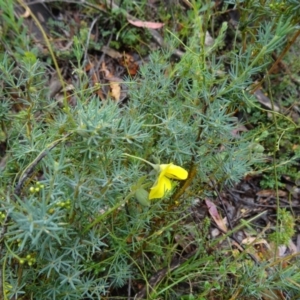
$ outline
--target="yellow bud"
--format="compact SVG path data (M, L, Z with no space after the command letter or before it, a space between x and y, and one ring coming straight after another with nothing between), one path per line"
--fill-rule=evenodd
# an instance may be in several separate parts
M35 87L31 86L30 85L29 90L31 93L36 93L37 89Z
M35 188L34 187L30 187L29 191L32 193L36 192L35 191Z

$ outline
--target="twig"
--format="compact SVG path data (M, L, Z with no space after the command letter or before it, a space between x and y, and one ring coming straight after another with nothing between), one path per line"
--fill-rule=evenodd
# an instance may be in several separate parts
M188 178L183 182L181 184L179 189L173 194L172 199L173 200L172 202L174 203L182 196L186 189L190 186L192 181L196 175L197 174L196 157L196 153L193 153L192 157L191 157L189 170L188 174ZM200 140L202 132L202 128L200 125L199 127L195 141L196 145ZM173 208L174 204L170 204L172 205L169 205L168 210L170 210ZM207 108L207 107L205 104L204 111L205 112ZM191 149L191 152L193 152L193 149ZM201 122L203 122L202 119Z
M55 147L62 141L64 140L72 134L73 133L68 133L67 135L60 139L52 143L48 148L44 150L35 158L31 164L27 166L27 167L23 172L14 191L14 193L16 196L20 196L22 187L23 187L25 181L32 173L37 164L46 156L49 151L50 151ZM1 241L1 236L0 239Z
M18 0L18 3L26 10L30 12L30 14L36 25L42 34L43 37L45 42L48 49L54 65L58 76L60 81L63 88L64 98L64 104L66 108L67 104L67 95L65 87L65 83L64 81L59 67L54 53L50 42L45 31L42 26L37 17L32 12L29 6L22 0Z
M86 42L86 47L84 55L84 59L83 66L87 61L88 51L88 47L91 35L93 28L99 19L100 17L100 15L98 15L93 21L91 25L90 26L87 39Z
M276 67L280 62L287 52L288 52L292 45L293 45L300 34L300 30L298 30L294 35L290 41L287 44L285 48L279 56L275 62L272 66L268 71L267 73L268 75L272 74L272 73ZM254 93L260 88L266 77L264 77L260 82L253 87L252 92L253 93Z
M127 300L130 300L131 298L131 289L132 281L131 276L128 281L128 287L127 292L128 290L128 295Z

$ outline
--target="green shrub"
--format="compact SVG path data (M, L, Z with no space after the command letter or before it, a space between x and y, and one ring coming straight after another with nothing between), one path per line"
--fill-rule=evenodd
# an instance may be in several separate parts
M189 44L185 48L186 52L177 64L171 58L172 49L153 53L148 64L142 65L139 78L126 80L130 100L120 104L111 100L101 101L86 88L88 79L83 72L77 71L78 81L72 95L75 106L60 105L51 98L45 86L45 65L33 56L25 55L16 65L10 55L3 55L0 63L1 79L4 86L1 96L0 109L2 134L7 144L7 151L0 178L2 232L1 243L2 283L4 287L4 298L8 299L13 296L37 299L100 299L127 285L129 280L146 281L155 270L159 270L170 263L175 252L174 237L185 233L181 222L187 217L185 211L196 198L212 194L211 181L221 186L237 183L251 168L253 164L262 160L261 148L251 133L236 134L241 125L234 113L237 108L249 108L256 101L247 91L253 77L264 69L262 59L269 56L275 48L282 44L293 27L288 20L279 19L261 24L254 42L244 51L235 49L222 58L215 53L223 43L228 23L223 24L213 45L205 47L203 19L195 14L194 25ZM146 160L156 165L173 163L187 170L190 176L181 183L172 178L173 189L161 199L148 201L145 195L155 183L158 174L146 163L129 155ZM226 272L218 278L219 267L203 246L198 247L204 258L195 260L188 274L197 280L202 276L203 287L199 287L199 295L205 296L210 289L225 289ZM195 269L204 268L207 261L212 262L207 274L199 274ZM163 287L156 294L171 297L172 289ZM197 241L202 245L207 237L207 231L198 234ZM179 284L182 273L188 270L183 268L174 274ZM77 48L77 58L83 55L83 49ZM174 48L179 42L173 38ZM79 59L77 69L82 70ZM195 224L190 230L197 232ZM16 103L12 103L12 97L16 97Z

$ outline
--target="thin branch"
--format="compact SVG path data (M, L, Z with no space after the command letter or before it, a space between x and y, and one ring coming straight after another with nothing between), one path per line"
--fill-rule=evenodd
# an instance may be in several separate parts
M54 142L46 149L41 152L34 160L31 164L27 166L27 167L23 172L15 188L14 193L16 196L20 196L21 192L21 190L27 178L29 178L37 164L47 155L47 153L57 146L60 142L64 140L72 134L73 133L68 133L67 135L60 139Z
M287 44L285 48L282 52L269 70L268 69L267 75L268 75L272 74L275 69L280 62L286 54L290 49L291 47L295 42L300 34L300 30L298 30ZM253 94L260 88L266 77L266 75L260 82L255 85L254 86L251 93Z

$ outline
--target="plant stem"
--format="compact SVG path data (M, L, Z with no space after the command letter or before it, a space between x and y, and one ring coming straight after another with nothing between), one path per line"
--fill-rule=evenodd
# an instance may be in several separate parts
M126 156L140 160L148 164L156 170L159 171L160 167L159 169L159 165L155 165L144 159L136 156L130 155L126 153L122 154L125 156Z

